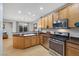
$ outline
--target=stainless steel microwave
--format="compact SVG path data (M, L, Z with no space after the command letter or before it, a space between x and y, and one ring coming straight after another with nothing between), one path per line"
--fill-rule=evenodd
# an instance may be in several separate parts
M62 19L58 20L55 20L53 24L53 28L56 29L67 29L68 27L68 19Z

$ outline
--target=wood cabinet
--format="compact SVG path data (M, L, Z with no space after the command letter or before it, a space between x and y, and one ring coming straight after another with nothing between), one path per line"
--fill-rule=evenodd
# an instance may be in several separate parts
M38 34L37 37L36 43L37 45L40 44L40 36Z
M52 28L53 20L53 15L51 14L48 15L47 24L48 28Z
M40 44L40 40L39 36L35 35L36 36L13 36L13 47L18 49L22 49L30 47L36 45Z
M54 12L53 15L54 20L58 20L59 18L59 13L58 12Z
M42 45L44 41L43 38L43 36L41 35L39 36L40 40L40 44Z
M67 43L66 46L66 55L69 56L79 56L79 45L78 45L71 43Z
M13 36L13 48L18 48L22 49L25 48L25 43L24 45L25 42L23 37L19 36Z
M43 36L43 44L42 44L45 48L49 49L49 45L48 38L47 36Z
M44 18L45 23L44 21L44 28L47 29L47 25L48 17L46 15Z
M43 16L41 19L42 24L41 22L41 28L44 29L45 27L45 18Z
M37 44L36 41L37 41L37 37L36 36L32 36L31 39L31 44L32 46Z
M68 22L69 27L75 27L75 23L78 22L79 22L79 18L78 17L76 18L69 19L69 24Z
M63 19L68 18L68 7L66 7L60 10L59 11L59 19Z
M79 22L79 4L75 3L74 4L70 4L66 6L63 7L65 8L62 8L54 12L52 13L54 14L50 14L46 16L42 17L43 19L41 23L41 19L39 22L40 25L39 26L40 28L42 23L42 27L43 28L52 28L52 24L54 21L55 20L61 19L68 18L68 26L71 27L75 27L74 23L75 25L75 22Z
M24 37L24 48L27 48L31 46L31 38L29 37Z
M37 24L38 28L41 28L42 26L42 20L41 22L42 18L40 18Z
M79 4L73 4L67 8L69 8L69 24L68 22L69 27L76 27L74 26L75 22L79 21Z
M69 11L69 17L70 19L74 18L79 17L79 4L73 4L69 6L68 5Z

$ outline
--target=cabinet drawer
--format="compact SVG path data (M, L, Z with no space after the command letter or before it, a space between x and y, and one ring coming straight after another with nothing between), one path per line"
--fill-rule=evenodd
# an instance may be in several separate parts
M79 49L74 48L70 47L67 47L66 50L66 55L69 56L79 56Z
M66 46L66 55L69 56L79 56L79 45L72 43L67 43Z
M66 46L72 47L78 49L79 49L79 45L71 43L67 43Z

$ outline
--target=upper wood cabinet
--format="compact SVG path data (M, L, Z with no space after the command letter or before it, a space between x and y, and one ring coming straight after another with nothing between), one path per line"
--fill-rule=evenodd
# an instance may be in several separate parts
M37 24L38 28L41 28L42 24L40 23L42 23L41 19L43 18L40 18Z
M59 11L59 19L69 18L68 17L68 7L66 7L60 10Z
M45 27L45 18L43 16L41 19L41 28L44 29Z
M71 4L63 8L61 8L61 9L56 11L52 14L50 14L44 17L42 17L42 21L41 22L41 18L38 23L40 25L37 27L44 28L52 28L52 24L54 20L58 20L61 19L59 20L63 19L68 18L68 26L71 27L75 27L75 25L74 24L79 21L79 4Z
M68 7L69 9L69 17L70 19L74 18L79 17L79 4L73 4Z
M51 14L48 15L47 23L48 25L47 24L48 28L52 28L53 19L53 15Z
M53 18L54 20L58 20L59 16L59 13L58 12L54 12L53 14Z
M44 28L46 29L47 28L47 24L48 18L46 15L44 18L45 23L44 21L44 26L45 24Z
M69 18L68 16L69 20L68 23L69 27L75 27L74 23L75 24L78 20L79 22L79 4L73 4L69 6L68 5L69 13Z
M79 17L75 18L69 19L69 24L68 22L69 27L75 27L75 23L78 22L79 22Z

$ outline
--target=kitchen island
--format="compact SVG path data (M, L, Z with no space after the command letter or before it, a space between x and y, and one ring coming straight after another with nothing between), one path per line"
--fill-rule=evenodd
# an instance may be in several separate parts
M36 34L17 34L13 35L13 48L22 49L30 47L36 45L40 44L39 40L39 36Z

